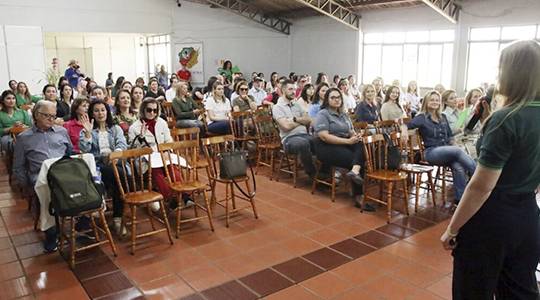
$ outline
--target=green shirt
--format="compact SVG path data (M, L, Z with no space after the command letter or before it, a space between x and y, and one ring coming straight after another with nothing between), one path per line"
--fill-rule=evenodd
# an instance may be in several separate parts
M4 111L0 111L0 126L1 134L4 135L4 130L7 128L12 128L15 122L20 122L27 126L32 126L31 121L29 116L27 112L23 110L19 109L15 109L15 110L12 116L10 116Z
M498 111L494 112L484 129L484 133L480 150L479 162L482 166L493 169L502 169L501 175L497 183L496 187L512 193L521 193L532 192L540 185L540 98L530 103L526 106L516 112L509 114L513 108L504 108Z
M25 98L20 94L16 94L16 106L20 108L22 105L29 104ZM31 102L34 103L38 102L40 99L41 101L41 97L35 96L31 96Z
M193 112L193 110L198 109L197 105L193 99L191 97L187 96L184 101L179 99L180 98L175 97L172 102L172 106L173 110L176 120L192 120L197 119L197 117Z
M232 107L238 106L239 107L239 111L244 112L250 110L251 108L250 104L255 102L254 96L248 95L248 99L247 101L239 97L239 96L235 98L232 102Z

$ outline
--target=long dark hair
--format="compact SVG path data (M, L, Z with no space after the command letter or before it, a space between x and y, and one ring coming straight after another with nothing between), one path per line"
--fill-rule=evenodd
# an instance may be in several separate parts
M223 70L232 70L232 68L233 66L231 61L229 60L225 60L227 61L224 61L222 68ZM227 65L230 65L230 67L231 68L227 69Z
M399 102L399 98L401 94L401 89L397 86L391 85L393 86L388 87L388 88L386 91L385 98L383 102L384 103L390 101L390 94L392 93L393 89L397 89L398 91L398 97L395 102L395 104L402 110L400 111L404 111Z
M203 89L203 93L212 92L214 83L219 79L215 76L211 76L208 80L206 87Z
M321 82L317 87L313 98L312 100L312 104L318 104L321 100L325 100L320 98L319 93L322 87L327 87L328 89L329 85L327 83L323 82Z
M60 88L60 85L61 87L63 81L68 81L68 85L69 83L68 79L64 76L61 76L58 81L57 83L57 87Z
M114 88L115 88L115 91L117 91L121 88L123 83L125 79L125 77L123 76L121 76L117 78Z
M322 109L328 108L329 106L329 96L331 92L337 92L340 94L341 98L341 104L339 110L343 112L344 100L343 94L339 88L332 87L334 88L329 88L325 94L324 98L320 107Z
M323 77L327 76L326 73L322 72L319 72L317 75L316 84L315 82L316 86L319 86L322 82L323 84L322 78L323 80Z
M74 98L73 97L73 89L69 84L65 84L61 86L59 90L60 92L60 99L61 101L65 101L63 95L63 90L67 85L71 90L71 95L69 101L69 103L72 103Z
M12 90L8 89L8 90L3 91L1 95L0 96L0 102L2 105L2 111L6 111L6 109L4 105L4 99L9 95L13 95L11 96L16 97L14 92Z
M301 94L301 98L307 103L311 103L312 99L313 99L315 94L311 96L311 99L308 99L307 90L314 87L312 84L305 84L302 90Z
M278 82L279 78L277 76L275 80L273 79L274 77L274 75L279 75L278 72L272 72L270 77L270 81L272 88L275 88L275 86Z
M104 105L106 109L107 112L106 125L107 128L112 128L114 124L112 114L109 105L105 102L101 100L95 100L91 102L91 103L88 110L88 114L90 121L94 119L94 114L93 110L96 105ZM94 129L98 129L98 123L94 121Z
M88 98L79 97L75 99L74 99L70 108L70 120L78 120L77 111L82 104L86 103L90 104L90 102Z
M134 112L131 97L131 93L126 89L122 89L118 91L117 91L115 99L114 108L115 106L115 114L120 116L121 112L119 103L120 97L119 98L120 93L127 93L130 97L130 106L128 110L130 114L134 114Z

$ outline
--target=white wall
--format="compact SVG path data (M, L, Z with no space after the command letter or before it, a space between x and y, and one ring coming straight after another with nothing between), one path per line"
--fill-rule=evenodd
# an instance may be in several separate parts
M88 33L63 33L50 32L45 34L46 62L50 63L53 57L59 58L60 62L60 69L64 70L70 59L76 59L80 62L81 69L85 75L94 78L98 84L104 86L108 72L114 71L114 77L123 76L128 80L132 82L139 76L145 76L147 72L141 72L141 70L146 70L146 57L141 54L146 55L146 48L140 45L140 40L144 36L137 34Z
M358 75L360 32L350 28L345 25L327 17L309 17L311 18L300 19L295 21L292 27L291 44L291 69L300 74L311 74L315 81L317 72L323 72L327 73L330 79L336 74L346 76L351 74Z
M290 37L237 15L222 9L213 9L206 5L183 2L182 7L174 10L174 25L172 37L172 47L174 53L175 43L199 41L203 43L204 67L204 76L205 80L212 76L217 74L217 69L221 60L231 60L247 77L252 71L263 72L267 78L273 70L283 74L288 73L291 68L291 59ZM175 72L180 67L177 54L172 53L172 64Z

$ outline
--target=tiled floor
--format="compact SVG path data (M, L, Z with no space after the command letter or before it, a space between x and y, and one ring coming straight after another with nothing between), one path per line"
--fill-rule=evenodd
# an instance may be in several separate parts
M300 180L298 189L293 188L289 180L271 181L264 175L258 175L256 203L260 218L255 220L249 209L231 218L231 226L226 229L224 217L216 217L214 224L217 230L212 233L206 221L184 225L179 239L170 247L164 234L141 239L134 256L130 255L128 241L116 239L119 255L115 259L107 246L78 256L75 270L71 271L65 261L57 254L41 255L41 234L34 231L31 218L23 201L15 189L9 187L6 176L0 176L0 299L197 299L334 299L450 299L451 274L452 268L450 254L442 249L438 240L446 225L449 214L447 209L431 207L424 199L419 212L409 217L396 213L392 223L387 225L384 207L379 208L377 213L361 213L351 205L350 199L345 191L339 192L335 204L330 201L328 191L322 190L312 195L305 180ZM222 215L224 210L216 209L215 216ZM0 165L0 171L5 174L5 170Z

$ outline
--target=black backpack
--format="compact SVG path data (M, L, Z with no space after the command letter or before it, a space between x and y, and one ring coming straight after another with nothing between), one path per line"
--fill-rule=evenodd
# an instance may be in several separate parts
M395 145L390 136L388 133L383 133L386 142L387 158L387 169L392 170L399 170L401 163L401 155L400 150L398 145Z
M79 158L71 158L66 156L53 163L50 167L47 175L47 179L51 194L51 205L48 211L53 215L61 217L70 216L75 216L84 211L96 209L102 206L102 195L93 179L91 172L84 160Z

